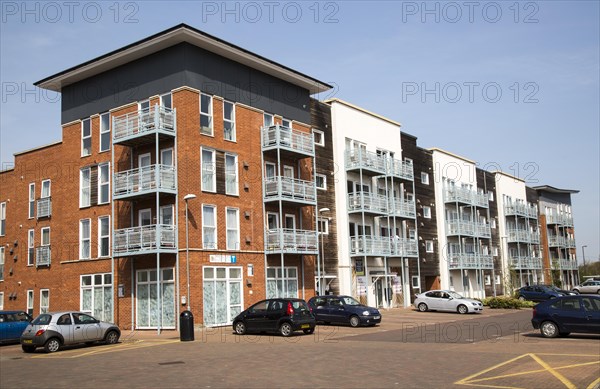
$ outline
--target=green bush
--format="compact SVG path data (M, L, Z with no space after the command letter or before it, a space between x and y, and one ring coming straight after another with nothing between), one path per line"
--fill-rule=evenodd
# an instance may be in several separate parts
M529 301L522 301L518 299L510 297L490 297L482 300L483 305L488 307L492 309L513 309L530 308L536 305L536 303Z

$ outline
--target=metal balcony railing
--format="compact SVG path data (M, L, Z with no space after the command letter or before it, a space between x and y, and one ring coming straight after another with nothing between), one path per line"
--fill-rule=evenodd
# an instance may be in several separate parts
M546 219L546 223L549 224L556 224L568 226L573 226L573 220L572 216L564 214L558 214L560 215L552 214L551 215L547 215Z
M548 242L549 246L554 247L566 247L566 238L562 236L550 235L548 237Z
M398 159L388 158L388 169L387 174L405 179L410 181L414 181L414 175L413 166L412 162L399 160Z
M458 202L477 206L479 207L488 208L489 204L488 196L485 194L468 188L454 187L446 187L444 191L444 201L448 203L449 202Z
M448 236L454 235L458 235L475 236L475 224L470 221L452 220L446 222L447 237Z
M537 206L531 204L521 203L506 203L504 206L504 212L506 216L512 216L514 215L519 216L536 219L538 214Z
M577 270L578 268L577 262L575 260L565 259L560 259L560 261L559 261L561 269L566 270Z
M530 231L523 229L508 229L507 232L507 238L508 242L519 242L536 244L540 244L540 237L539 232L535 231Z
M303 253L316 254L318 251L318 244L317 231L309 230L285 229L279 228L277 229L270 229L265 232L266 251L272 253L282 252L289 253Z
M488 254L468 253L453 253L448 255L448 265L450 269L493 269L493 260L492 256Z
M177 178L175 166L155 164L157 165L146 166L139 168L114 173L113 196L116 198L144 193L151 191L161 190L174 192L177 188Z
M113 142L116 143L123 140L158 132L175 136L175 112L171 109L157 105L149 108L126 114L113 118Z
M416 209L414 201L407 201L395 198L397 199L391 199L388 204L388 209L389 213L393 216L398 216L408 218L416 218Z
M264 200L277 200L281 199L286 200L293 200L312 203L316 202L316 186L315 182L296 179L288 177L277 176L264 179Z
M576 248L576 243L575 239L570 238L566 238L565 240L567 249L568 248Z
M391 242L391 256L410 257L418 257L418 246L417 241L413 239L403 238L394 238Z
M48 217L51 217L52 211L52 205L51 198L49 197L44 197L46 198L41 198L37 200L37 219Z
M350 253L353 255L364 255L387 256L391 256L391 241L389 237L382 237L366 236L361 236L350 237Z
M384 214L388 212L387 203L387 197L369 192L360 191L348 194L348 211L360 211L380 213Z
M387 166L387 159L384 155L379 155L374 152L358 149L347 150L345 154L345 166L347 170L358 169L364 169L374 171L383 174L386 172Z
M314 140L312 134L279 125L261 128L261 142L263 150L271 149L279 147L309 155L314 155Z
M537 257L525 256L511 256L509 261L511 267L517 270L522 270L526 269L531 270L538 270L542 269L542 259Z
M51 248L48 244L48 246L42 246L36 247L36 251L35 252L36 256L35 259L36 267L46 266L50 266L51 262Z
M113 256L120 256L136 255L151 252L163 251L168 252L176 252L177 247L176 240L176 228L174 225L156 224L158 225L150 225L120 229L114 231L113 248Z

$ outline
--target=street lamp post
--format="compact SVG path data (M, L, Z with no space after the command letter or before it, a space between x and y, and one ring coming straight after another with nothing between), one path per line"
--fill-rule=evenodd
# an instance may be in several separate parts
M318 258L317 259L317 277L319 288L318 286L318 291L319 295L323 295L322 281L321 274L321 268L320 264L321 260L320 257L323 256L323 274L325 274L325 268L324 253L323 242L324 238L323 237L323 232L325 231L319 231L320 234L321 252ZM321 220L320 214L325 212L329 212L331 210L328 208L322 208L318 210L319 216L318 220Z
M585 249L587 246L588 245L584 245L582 247L582 251L583 265L585 268Z
M189 252L189 242L188 219L188 201L197 197L195 194L188 194L184 196L185 206L185 224L186 246L186 259L187 281L187 295L186 306L187 310L190 310L190 302L191 298L190 293L190 275Z

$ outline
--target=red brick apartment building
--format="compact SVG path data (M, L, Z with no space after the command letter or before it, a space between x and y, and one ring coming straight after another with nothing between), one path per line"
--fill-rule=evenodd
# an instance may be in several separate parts
M27 309L31 314L66 309L80 310L119 324L124 329L177 329L179 312L190 309L196 322L209 326L228 325L239 311L262 298L286 295L308 299L315 291L314 266L318 253L316 217L315 151L310 122L310 95L330 89L329 85L185 25L180 25L39 81L36 86L62 93L62 141L16 154L14 168L0 173L0 257L4 261L0 278L0 301L4 309Z

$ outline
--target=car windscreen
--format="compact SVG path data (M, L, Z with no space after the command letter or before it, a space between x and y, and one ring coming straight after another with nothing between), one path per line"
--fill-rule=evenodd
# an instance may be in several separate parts
M463 297L463 296L455 292L449 291L451 292L448 292L451 297L455 299L462 299Z
M345 305L354 306L360 305L360 303L355 299L351 297L346 296L341 299L343 300Z
M34 325L46 325L50 323L52 316L48 314L41 314L31 323Z

